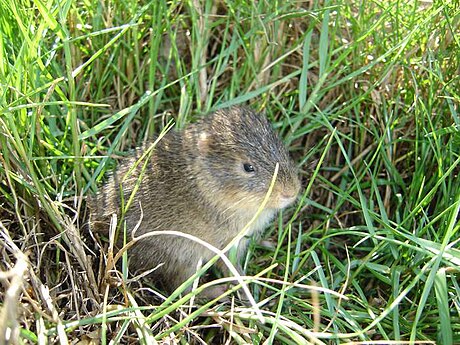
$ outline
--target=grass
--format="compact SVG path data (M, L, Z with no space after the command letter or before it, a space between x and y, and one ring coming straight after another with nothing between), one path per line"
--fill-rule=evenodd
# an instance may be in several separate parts
M339 344L426 343L455 344L460 342L459 225L460 191L459 36L460 7L456 1L256 1L154 1L143 4L126 0L121 2L32 0L0 0L0 188L1 280L0 343L72 343L94 339L103 343L228 343ZM265 112L287 144L300 167L304 186L302 199L267 230L266 238L274 245L252 244L245 265L260 314L236 301L229 306L213 302L198 308L190 307L191 294L180 298L178 293L163 298L145 281L129 281L113 278L118 285L107 284L105 268L113 253L85 230L85 196L94 193L119 156L165 128L172 119L178 128L212 110L243 103Z

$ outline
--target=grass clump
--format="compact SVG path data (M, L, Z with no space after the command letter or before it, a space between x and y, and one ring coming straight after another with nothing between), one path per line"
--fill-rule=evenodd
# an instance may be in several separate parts
M0 193L1 277L0 342L39 343L67 343L95 339L104 343L301 343L431 343L454 344L460 342L458 269L460 264L459 239L460 178L459 57L459 7L455 1L434 2L338 1L305 2L179 1L125 2L0 1ZM199 308L189 307L189 297L163 297L144 281L124 281L118 286L106 285L107 248L85 230L85 196L95 192L118 156L165 128L172 119L179 128L213 109L244 103L265 111L290 147L303 175L304 193L297 207L285 212L266 234L273 246L252 245L245 263L248 274L255 277L250 285L264 319L236 301L234 305L209 304Z

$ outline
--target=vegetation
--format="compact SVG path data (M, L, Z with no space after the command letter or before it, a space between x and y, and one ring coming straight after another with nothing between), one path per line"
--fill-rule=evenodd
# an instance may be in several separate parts
M459 227L460 189L460 93L460 7L457 1L388 1L378 0L326 1L137 1L0 0L0 218L1 280L0 343L117 343L251 343L316 344L367 343L460 343ZM298 206L284 212L268 231L265 242L252 245L245 264L257 306L247 306L236 299L227 305L214 301L201 307L191 307L192 293L180 299L179 292L165 298L146 281L111 272L114 254L104 238L85 229L85 196L94 192L120 156L173 121L178 128L206 113L233 104L246 104L267 114L289 146L301 169L304 191Z

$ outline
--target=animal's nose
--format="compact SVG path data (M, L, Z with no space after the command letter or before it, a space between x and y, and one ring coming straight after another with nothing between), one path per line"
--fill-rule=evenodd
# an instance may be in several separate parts
M286 185L283 191L282 196L282 197L287 199L292 198L296 198L300 191L301 186L300 183L299 179L297 177L293 177L292 182Z
M283 208L291 204L296 200L300 190L300 183L298 184L296 183L288 187L285 187L281 194L281 201L280 199L281 208Z

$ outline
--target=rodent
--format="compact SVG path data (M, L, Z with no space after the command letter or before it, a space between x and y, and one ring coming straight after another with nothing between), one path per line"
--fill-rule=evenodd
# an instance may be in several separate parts
M129 236L143 214L143 218L134 236L160 230L173 230L191 234L222 250L237 235L256 213L268 190L275 170L275 164L280 163L275 185L266 207L249 229L248 235L260 235L279 210L293 203L299 194L300 182L296 166L266 117L248 108L239 106L216 111L179 131L170 130L155 146L141 178L139 178L144 162L134 165L151 143L147 143L136 150L132 156L122 161L106 183L95 196L89 198L90 226L93 230L107 231L112 213L120 215L121 197L121 185L125 204L139 180L138 189L131 205L124 216ZM201 257L204 263L215 255L200 244L185 238L169 235L158 235L145 238L136 243L128 252L130 270L148 270L157 267L152 274L153 281L160 281L163 288L170 293L194 273ZM244 254L250 239L245 237L238 246L239 262ZM224 267L220 267L225 275L230 273ZM131 168L132 174L124 177Z

